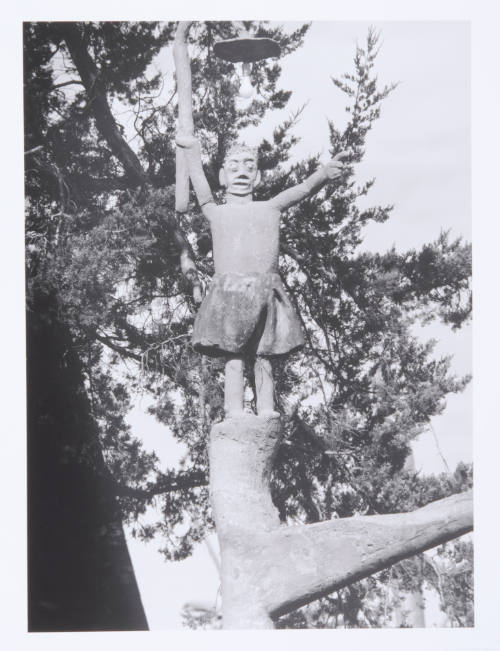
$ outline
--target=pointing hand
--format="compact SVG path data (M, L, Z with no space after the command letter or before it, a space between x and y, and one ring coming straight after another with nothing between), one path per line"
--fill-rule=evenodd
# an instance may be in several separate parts
M347 158L350 154L346 151L342 151L335 155L332 160L325 164L324 168L329 179L335 179L340 177L345 168L344 162L343 164L341 159Z

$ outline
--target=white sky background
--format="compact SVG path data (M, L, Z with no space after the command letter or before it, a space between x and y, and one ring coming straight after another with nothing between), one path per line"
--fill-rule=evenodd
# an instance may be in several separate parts
M302 47L282 60L283 71L280 87L293 92L286 109L269 113L259 127L249 127L242 136L247 143L257 145L264 138L271 139L273 129L307 101L307 106L294 130L301 140L293 150L292 161L321 153L323 162L328 160L329 139L328 118L342 128L348 117L345 108L348 99L329 79L352 71L356 42L363 47L370 24L380 31L382 47L375 68L382 86L397 81L402 82L382 104L382 114L367 139L365 160L356 167L359 183L375 176L376 182L365 201L367 205L395 205L391 218L384 224L369 225L361 249L384 251L394 244L400 250L411 249L436 239L441 231L451 229L451 237L471 238L470 193L470 49L469 26L465 23L415 23L313 22ZM183 562L165 563L154 542L147 545L129 537L129 545L151 630L181 627L180 610L186 601L200 601L215 605L219 581L215 567L204 545L199 545L193 557ZM431 430L420 437L414 447L415 467L425 473L446 471L444 458L452 471L459 460L472 461L472 391L470 386L464 393L449 398L446 413L433 419ZM440 324L421 329L422 337L438 339L436 355L454 354L453 371L460 376L472 371L471 326L454 333ZM130 420L136 433L147 447L155 450L165 466L172 466L180 450L166 429L144 414L147 404L144 400L134 411ZM173 68L171 47L159 54L155 65L164 72ZM300 23L284 23L288 32Z
M88 0L80 5L62 0L23 0L5 6L0 24L5 100L1 105L4 153L1 162L4 181L1 263L2 292L8 316L0 321L4 346L4 372L0 376L2 407L2 456L5 464L0 477L4 525L0 548L4 568L1 601L2 640L8 649L42 648L50 651L94 647L135 651L140 646L154 650L175 649L254 649L257 645L303 651L304 645L312 643L318 649L397 649L419 650L428 649L497 650L500 644L497 599L500 571L498 560L498 459L500 455L497 420L499 351L498 346L498 272L496 266L500 228L498 224L498 151L500 147L498 112L500 101L498 66L498 3L494 0L421 0L417 3L405 3L398 0L357 0L347 3L327 3L322 0L308 0L307 4L296 0L253 0L252 4L222 0L210 7L210 16L200 0L166 4L163 0L107 0ZM159 633L45 634L35 635L26 633L26 486L24 290L22 57L21 20L164 20L193 19L201 17L217 20L265 17L281 20L285 16L307 20L313 17L337 20L471 20L472 29L472 169L474 268L474 418L476 582L476 626L470 630L420 630L256 631L215 633L176 631ZM427 61L426 69L438 68L434 77L442 85L448 78L441 69L448 45L443 42L437 60L427 56L427 44L420 44L405 58L411 70ZM396 183L383 175L381 166L374 171L378 179L371 196L382 188L382 184L390 182L389 202L395 202ZM175 586L157 574L157 596L163 603ZM371 137L377 138L397 99L395 94L385 102L382 118ZM417 94L407 104L407 113L398 113L393 128L405 117L416 119ZM405 42L388 63L396 67L403 63ZM386 28L382 56L389 56L389 33ZM332 41L333 65L341 54ZM386 80L396 78L410 84L409 76L398 74ZM314 72L308 65L301 77L308 77ZM456 354L468 349L457 341ZM375 155L369 140L368 156ZM424 193L430 187L421 184ZM158 443L165 435L158 433Z

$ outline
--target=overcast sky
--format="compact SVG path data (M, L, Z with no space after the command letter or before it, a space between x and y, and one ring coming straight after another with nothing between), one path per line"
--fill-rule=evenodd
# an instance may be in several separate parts
M383 251L394 244L400 250L406 250L436 239L442 229L451 230L452 237L463 236L470 241L471 228L470 205L470 50L469 27L467 23L419 22L415 23L313 22L302 48L284 59L281 87L292 90L293 94L286 108L269 114L259 127L251 127L243 134L247 143L257 145L264 138L270 138L274 127L307 102L307 106L294 133L301 138L293 153L293 161L321 153L323 162L327 161L329 144L328 119L333 119L340 127L346 123L346 97L330 80L352 70L356 42L363 46L370 24L380 31L382 48L375 64L381 85L400 82L397 88L383 103L381 117L368 136L365 161L356 168L360 183L375 176L376 182L366 200L367 205L394 204L395 208L388 222L367 227L362 248ZM192 558L181 563L165 563L153 544L148 545L129 539L131 553L151 629L175 628L181 626L180 611L183 604L190 600L216 603L219 582L216 569L204 545L200 545ZM445 415L433 419L432 428L419 439L414 450L416 468L425 473L446 471L445 461L453 471L459 460L472 461L472 392L469 387L463 394L450 397ZM460 376L472 370L470 326L456 335L443 326L434 325L422 330L422 337L439 339L436 355L454 354L453 370ZM130 419L136 433L169 467L180 452L164 428L144 414L148 403L144 400L134 411ZM172 70L171 49L162 52L155 63L162 71ZM287 31L297 27L299 23L284 23Z

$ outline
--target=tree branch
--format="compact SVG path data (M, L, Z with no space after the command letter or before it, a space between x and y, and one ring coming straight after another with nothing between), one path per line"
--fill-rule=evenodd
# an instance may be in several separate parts
M169 477L160 478L157 482L149 484L147 488L135 488L125 485L113 480L111 486L115 495L122 497L130 497L140 499L148 499L157 495L162 495L171 492L206 486L208 482L205 473L198 471L180 473L174 478L167 478Z
M84 85L81 80L73 79L67 81L56 84L53 85L49 90L53 90L61 88L69 85L73 85L75 84L80 85Z
M42 150L43 148L42 144L37 146L24 152L24 155L30 155L38 152Z
M108 143L113 154L120 160L132 182L137 185L143 185L147 180L146 175L138 158L121 134L109 106L106 93L106 88L100 72L88 51L82 35L78 27L72 23L58 23L58 29L67 46L74 64L79 74L87 94L89 104L92 108L98 130Z
M258 566L265 569L260 578L266 610L275 618L409 557L471 531L473 527L472 504L472 491L467 491L429 504L410 513L354 517L295 527L283 527L277 531L259 536L257 544L259 559Z
M113 153L121 162L129 179L136 185L145 185L147 181L147 176L138 158L121 134L108 103L105 84L102 79L102 75L88 51L83 35L75 24L69 23L58 23L59 31L67 46L75 66L87 93L88 100L93 112L99 132L104 137ZM192 249L184 233L175 219L167 218L167 228L180 255L180 264L182 272L193 285L193 296L196 303L201 302L201 285L195 263Z
M112 350L118 353L120 356L129 358L134 360L139 363L141 362L141 356L131 350L125 346L120 346L113 343L110 338L104 335L98 333L94 330L92 333L96 340L108 347Z

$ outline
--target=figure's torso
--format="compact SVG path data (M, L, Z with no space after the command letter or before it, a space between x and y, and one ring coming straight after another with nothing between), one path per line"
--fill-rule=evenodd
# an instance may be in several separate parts
M212 232L215 273L251 273L258 272L262 273L278 271L280 211L264 201L260 202L252 202L242 204L230 203L211 207L209 218Z

